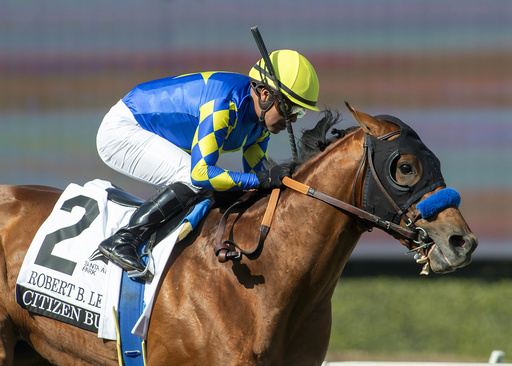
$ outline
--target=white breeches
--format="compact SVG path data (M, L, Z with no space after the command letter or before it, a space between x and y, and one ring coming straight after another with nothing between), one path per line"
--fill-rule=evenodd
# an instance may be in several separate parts
M172 183L179 182L184 183L196 192L200 189L192 185L190 176L191 168L191 158L189 154L165 139L149 131L143 129L138 123L129 109L123 102L119 101L105 116L99 128L97 136L97 149L100 157L108 166L117 171L138 180L160 186L166 186Z

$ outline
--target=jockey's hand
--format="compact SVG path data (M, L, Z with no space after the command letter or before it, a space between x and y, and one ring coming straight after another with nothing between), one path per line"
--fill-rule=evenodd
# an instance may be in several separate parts
M282 179L285 177L291 177L292 172L290 168L286 166L275 166L268 170L261 171L256 173L259 183L258 190L264 190L262 191L271 190L275 188L280 188L283 186Z

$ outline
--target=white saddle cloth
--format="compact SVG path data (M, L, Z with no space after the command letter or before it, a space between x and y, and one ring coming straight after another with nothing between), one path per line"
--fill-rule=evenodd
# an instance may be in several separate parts
M97 333L98 337L113 340L117 339L112 309L118 307L122 269L109 262L97 250L99 243L127 224L135 208L123 206L108 200L106 189L112 187L110 182L97 179L87 183L83 187L76 184L70 184L61 195L51 214L38 231L26 255L17 280L16 295L18 304L29 311L74 325ZM145 285L144 300L145 308L143 313L132 332L142 338L146 338L153 301L163 269L184 224L183 224L155 247L153 253L155 271L153 280Z

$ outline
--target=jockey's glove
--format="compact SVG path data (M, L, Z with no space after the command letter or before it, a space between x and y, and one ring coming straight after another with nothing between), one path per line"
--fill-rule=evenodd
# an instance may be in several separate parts
M283 186L282 179L285 177L291 177L292 171L290 167L284 166L279 166L279 165L267 170L261 171L256 174L259 182L258 189L264 191L271 190L275 188L280 188Z

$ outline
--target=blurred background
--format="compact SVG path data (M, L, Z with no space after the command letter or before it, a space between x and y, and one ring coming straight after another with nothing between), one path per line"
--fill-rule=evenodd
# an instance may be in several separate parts
M344 118L342 127L355 125L342 101L347 100L356 108L370 114L393 114L412 126L440 159L446 183L462 193L461 211L481 242L470 266L448 275L418 279L420 268L396 241L376 231L363 236L345 270L346 280L340 281L340 304L334 307L356 323L334 327L330 356L339 359L431 358L434 353L455 359L485 361L494 347L505 348L512 357L510 323L512 294L507 282L512 276L512 168L512 2L505 0L283 0L277 1L215 0L52 0L3 0L0 15L0 175L2 184L39 184L65 188L70 182L81 184L96 178L108 180L134 194L147 198L155 188L133 181L107 168L96 155L95 135L104 114L135 85L149 80L188 72L226 70L246 74L260 56L249 28L258 26L269 51L287 48L299 51L315 65L320 81L320 106L340 109ZM420 339L412 344L403 341L426 330L405 326L399 330L388 326L377 339L370 338L378 332L361 335L364 329L378 327L363 306L344 308L354 298L349 286L369 291L356 297L370 306L376 302L396 315L406 298L416 303L435 298L431 314L405 312L403 320L437 315L444 299L448 308L456 304L448 294L466 296L472 311L454 308L438 321L446 327L450 318L455 324L448 329L431 329L439 347ZM270 157L279 162L292 159L286 133L271 138ZM313 127L322 114L310 112L293 127L298 138L302 130ZM224 157L223 168L240 169L241 158L237 153ZM404 284L404 293L376 299L379 287L383 296L389 296L397 281ZM484 342L480 324L494 324ZM464 328L469 318L476 318L473 329ZM506 326L507 334L496 333L499 326ZM445 294L432 292L446 285L447 289ZM389 338L400 331L401 339ZM353 337L355 328L361 337ZM480 308L473 301L481 299ZM356 322L362 318L370 324Z

